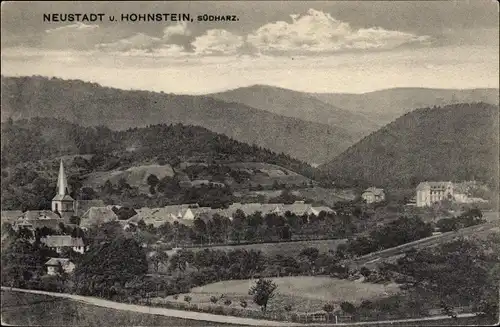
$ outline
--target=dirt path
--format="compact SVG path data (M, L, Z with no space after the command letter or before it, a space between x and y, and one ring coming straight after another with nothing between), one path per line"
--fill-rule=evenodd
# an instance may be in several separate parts
M12 288L1 286L2 290L46 295L56 297L66 298L87 304L114 309L130 311L142 313L160 315L184 319L190 319L194 320L216 322L230 324L254 326L285 326L289 327L296 326L332 326L332 323L319 323L305 324L289 322L282 322L230 316L216 315L212 314L163 308L159 308L137 305L121 303L111 301L93 297L83 296L64 293L58 293L35 290L31 290ZM452 319L448 316L435 316L415 319L406 319L386 321L362 322L334 324L340 326L371 325L380 325L417 322L420 321L431 321L435 320ZM463 314L458 314L458 318L474 317L476 313L465 313ZM2 318L2 325L8 325L4 323Z
M152 307L115 302L99 298L63 293L58 293L35 290L31 290L12 288L2 286L1 289L7 291L13 291L29 293L46 295L50 296L67 298L87 304L114 309L119 310L123 310L143 313L160 315L178 318L215 322L238 325L259 326L303 326L303 324L288 322L281 322L239 317L217 315L213 314L189 311Z

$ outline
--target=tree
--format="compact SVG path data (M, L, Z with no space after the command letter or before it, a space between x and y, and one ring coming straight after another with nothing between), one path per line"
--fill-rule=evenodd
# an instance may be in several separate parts
M80 223L80 217L76 216L71 216L69 220L69 223L72 224L79 225Z
M158 273L160 264L167 264L168 260L168 255L166 252L160 251L153 254L150 259L154 266L156 273L157 271Z
M154 188L158 185L159 181L160 181L156 175L152 174L150 174L147 179L147 184L152 187Z
M251 287L249 291L249 295L253 295L253 302L260 306L262 311L266 312L268 301L274 297L277 286L272 280L268 279L264 279L260 278L255 284L255 285Z
M143 248L132 238L127 238L121 235L112 235L111 238L106 238L100 242L94 242L86 253L81 258L77 264L74 273L74 280L77 293L87 295L107 295L111 296L116 295L124 287L126 283L138 277L143 279L148 270L148 262ZM112 292L111 286L115 286Z
M346 313L350 314L354 314L356 310L356 308L352 303L345 301L340 304L341 309Z

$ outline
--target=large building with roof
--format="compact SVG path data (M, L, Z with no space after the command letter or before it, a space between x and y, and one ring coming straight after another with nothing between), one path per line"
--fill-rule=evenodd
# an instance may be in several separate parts
M442 201L446 199L452 200L454 198L454 194L453 183L449 181L431 182L426 181L419 184L416 189L416 206L419 207L431 206L433 204Z
M69 235L49 235L42 238L41 237L40 242L44 244L48 247L54 250L58 253L61 253L64 248L71 248L73 251L78 252L83 254L85 251L85 246L82 238L75 238Z

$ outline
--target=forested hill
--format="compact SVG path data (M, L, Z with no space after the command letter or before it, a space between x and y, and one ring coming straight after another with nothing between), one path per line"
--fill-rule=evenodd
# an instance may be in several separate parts
M3 122L10 118L15 120L36 117L60 118L84 126L94 126L103 125L115 130L146 126L150 124L166 123L171 124L179 123L204 127L216 133L222 133L241 142L257 145L279 153L283 152L303 161L320 164L329 161L339 154L358 139L354 132L346 128L336 127L279 115L264 110L260 110L240 103L229 103L206 96L193 96L158 93L154 92L116 89L76 80L49 79L44 77L2 77L1 117Z
M139 128L134 128L122 131L114 131L106 127L84 127L62 120L51 118L31 118L33 119L15 121L9 120L1 125L1 149L2 169L23 162L32 162L42 159L51 159L58 156L69 155L99 154L99 160L107 162L108 169L154 162L161 162L170 164L174 166L181 160L187 160L194 158L211 162L230 162L251 161L275 164L307 176L312 176L315 169L307 164L283 154L277 154L267 149L238 142L224 135L214 133L202 127L177 124L173 125L162 124Z
M498 186L499 134L499 107L481 102L472 104L458 104L441 107L423 108L408 113L368 136L348 149L334 160L319 168L338 180L356 180L364 183L385 186L414 187L419 181L430 180L469 180L474 179L486 182L493 186Z

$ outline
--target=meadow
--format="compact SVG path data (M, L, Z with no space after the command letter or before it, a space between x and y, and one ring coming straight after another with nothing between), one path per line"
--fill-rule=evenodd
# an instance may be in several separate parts
M210 247L211 250L220 250L227 251L240 249L261 251L265 256L275 256L279 254L285 256L295 256L301 252L304 249L312 247L317 248L322 253L327 253L331 250L335 250L339 244L345 243L346 239L337 239L333 240L323 240L301 241L284 242L274 243L260 243L236 245L227 245ZM207 247L202 247L198 248L186 248L193 251L202 250Z
M268 307L268 311L283 312L285 305L290 305L293 312L310 312L321 311L324 304L331 303L339 305L343 300L358 304L365 300L370 300L391 295L399 292L399 287L394 284L383 285L344 280L327 277L299 276L301 277L286 277L272 278L278 287L276 296L270 301ZM211 296L224 297L219 301L221 306L227 298L233 302L228 306L239 308L241 299L247 301L249 310L259 310L248 294L249 288L254 284L255 280L248 279L244 280L236 280L224 281L193 288L189 294L192 304L209 305ZM185 294L180 294L177 299L172 296L165 298L170 301L183 301Z

